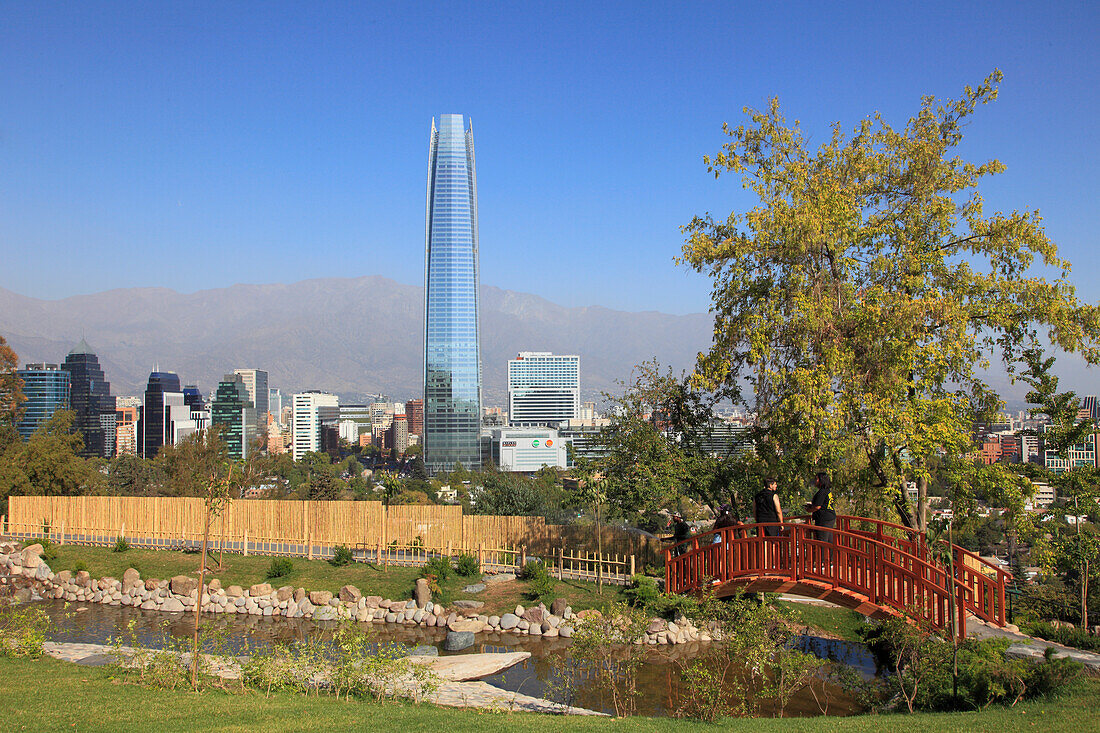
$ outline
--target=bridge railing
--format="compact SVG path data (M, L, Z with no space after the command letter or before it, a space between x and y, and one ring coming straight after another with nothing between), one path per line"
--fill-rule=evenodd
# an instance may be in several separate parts
M871 519L838 516L837 528L824 529L797 522L747 524L702 533L666 549L666 591L680 593L695 591L714 581L719 583L768 577L823 583L865 596L870 603L906 614L916 614L936 628L950 627L951 603L956 603L960 634L965 634L965 612L1000 626L1006 622L1005 585L1012 576L963 549L954 546L954 572L931 551L921 534L904 527Z

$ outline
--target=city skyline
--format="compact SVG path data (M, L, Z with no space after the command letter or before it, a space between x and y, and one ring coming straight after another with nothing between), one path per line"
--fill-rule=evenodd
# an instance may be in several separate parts
M865 3L796 8L640 4L443 12L456 31L431 40L421 30L441 18L437 9L411 8L380 14L363 9L265 7L264 33L247 33L258 14L249 6L196 9L104 3L93 8L7 5L0 13L0 90L6 101L0 128L0 287L51 299L124 287L166 287L187 293L241 283L278 283L345 274L352 261L357 275L381 274L410 285L420 280L419 231L421 121L440 108L465 109L494 144L483 149L482 201L499 214L482 229L483 282L541 296L566 306L597 305L629 311L702 312L708 306L709 282L672 264L683 240L678 227L708 211L720 217L753 204L734 179L715 183L701 160L723 143L722 122L739 123L743 106L763 107L773 94L813 141L827 136L833 120L846 130L877 110L896 125L915 112L921 94L952 96L998 67L1006 72L1000 99L976 116L962 151L976 160L998 156L1008 167L983 193L991 209L1038 208L1061 253L1077 266L1073 277L1086 301L1100 298L1100 267L1089 255L1100 215L1091 205L1091 166L1097 152L1097 98L1079 91L1095 87L1097 7L1081 3L1005 4L990 8L945 3L907 7ZM697 41L712 28L726 29L724 44ZM463 58L443 76L434 70L439 58Z

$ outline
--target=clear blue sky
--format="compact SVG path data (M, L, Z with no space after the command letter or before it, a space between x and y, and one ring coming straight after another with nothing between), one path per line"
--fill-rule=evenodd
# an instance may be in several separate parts
M921 94L955 95L999 66L1005 74L1000 101L983 109L968 130L967 157L1000 157L1009 169L984 188L990 208L1041 208L1048 231L1072 263L1082 296L1100 300L1100 258L1096 258L1100 36L1097 3L666 3L384 3L0 3L0 287L47 299L120 287L163 286L186 292L238 283L289 282L305 278L381 274L412 285L422 283L425 180L430 118L446 111L473 118L478 168L482 282L570 304L685 313L708 308L708 282L672 264L683 240L678 229L696 213L743 210L752 203L732 176L715 183L700 160L722 144L721 123L741 121L743 105L761 106L774 94L815 140L824 140L834 119L848 127L876 109L900 126L916 109Z

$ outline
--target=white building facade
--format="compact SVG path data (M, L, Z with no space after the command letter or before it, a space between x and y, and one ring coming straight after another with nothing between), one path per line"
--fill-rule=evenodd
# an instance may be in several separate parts
M321 427L323 423L335 423L339 418L339 401L337 395L316 391L303 392L293 395L293 458L298 461L308 452L318 452L321 448Z
M562 469L566 468L568 459L567 441L559 437L558 430L543 428L505 428L492 430L492 451L494 460L501 471L530 473L538 471L544 466Z
M564 420L574 420L580 418L579 355L555 355L549 352L520 352L517 358L508 362L509 421L512 426L527 425L555 426Z

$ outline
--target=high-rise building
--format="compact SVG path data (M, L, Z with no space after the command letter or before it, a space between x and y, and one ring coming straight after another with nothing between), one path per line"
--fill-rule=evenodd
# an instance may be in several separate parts
M248 369L235 369L234 373L241 376L247 391L249 400L252 404L256 422L262 427L266 427L266 416L269 409L269 398L268 373L263 370L250 368Z
M516 358L508 361L509 420L511 425L555 426L561 421L579 419L580 409L579 355L555 355L549 352L520 352Z
M82 454L87 457L110 457L114 452L114 435L115 401L110 392L110 388L96 355L83 338L68 354L62 368L70 373L70 405L75 414L74 426L82 435L84 442Z
M409 434L420 436L423 431L423 423L424 419L422 399L414 399L406 401L406 414L408 422Z
M154 458L162 446L173 442L170 419L166 420L166 405L170 406L175 401L170 398L166 401L166 395L180 395L179 403L184 405L179 376L173 372L152 371L149 376L144 396L144 405L139 432L139 447L140 455L145 458Z
M16 370L17 375L23 382L23 393L25 397L23 416L17 425L17 430L25 441L59 409L70 409L70 373L56 364L40 363L27 363L24 370Z
M340 413L339 402L336 395L317 391L308 391L293 395L293 455L295 460L299 460L308 452L318 452L323 449L322 428L327 425L335 428L339 420Z
M409 441L408 423L405 414L396 414L390 427L386 432L386 446L394 451L394 455L400 455L405 453L408 449Z
M226 444L230 458L240 460L247 459L252 442L257 434L255 411L247 389L247 379L238 371L232 374L226 374L218 386L211 408L211 423L220 427L222 437ZM263 392L265 398L267 394L265 385Z
M283 400L281 392L279 388L269 388L268 392L269 396L268 401L268 410L274 417L276 421L281 420L283 405Z
M477 191L472 126L465 125L462 114L441 114L438 130L433 119L430 141L426 212L424 412L423 440L425 464L430 472L449 470L457 464L480 466L481 367L479 344L479 287Z

